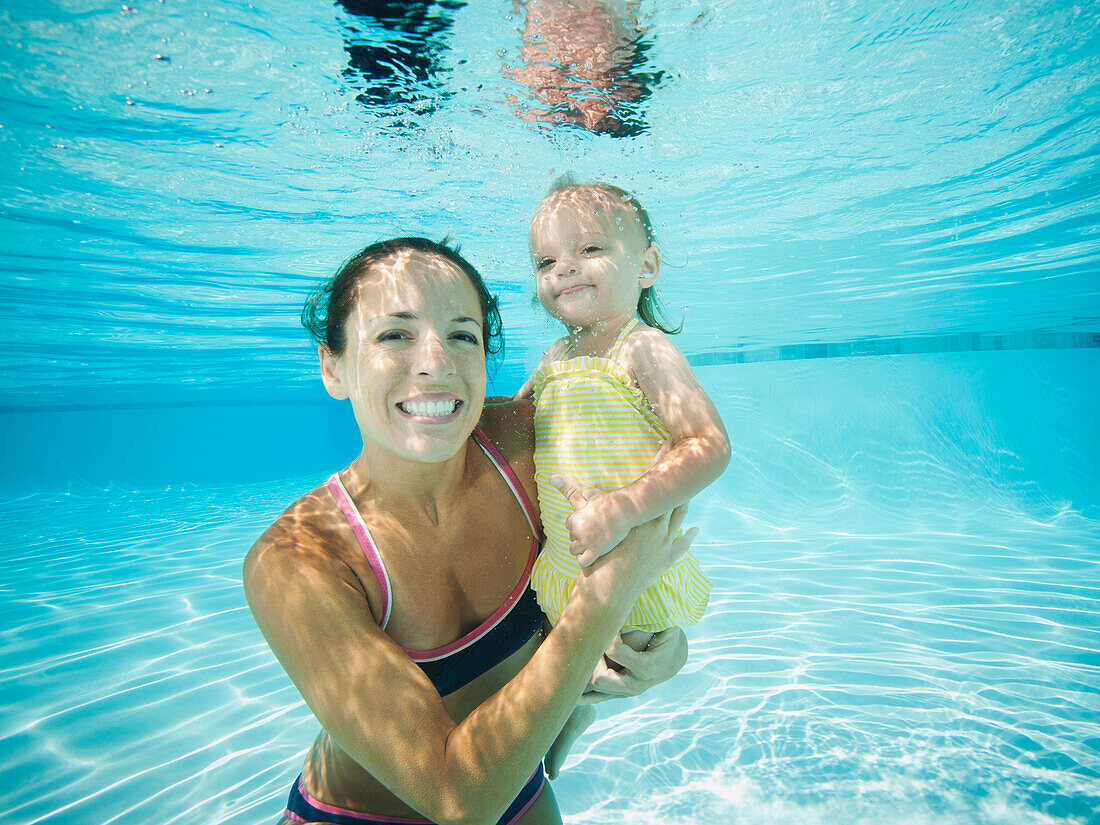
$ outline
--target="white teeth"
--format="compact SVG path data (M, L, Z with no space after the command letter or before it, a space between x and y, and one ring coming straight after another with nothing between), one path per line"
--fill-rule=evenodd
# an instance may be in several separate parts
M398 405L407 414L420 417L443 417L451 414L456 410L458 403L457 398L445 401L432 401L428 402L418 401L403 402Z

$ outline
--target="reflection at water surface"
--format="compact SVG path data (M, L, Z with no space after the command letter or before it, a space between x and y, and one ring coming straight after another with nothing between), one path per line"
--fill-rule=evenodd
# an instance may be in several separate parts
M504 68L506 75L527 87L537 104L520 110L522 117L547 123L576 125L591 131L620 137L641 134L646 128L639 106L660 80L663 73L643 71L648 43L643 40L645 32L631 4L601 0L531 0L523 6L524 18L519 65Z
M595 133L621 137L639 135L647 129L641 107L664 73L644 70L650 42L632 4L603 0L533 0L515 4L515 11L522 16L518 61L501 67L505 77L525 86L530 105L521 105L518 96L508 96L520 118L548 124L576 126ZM447 60L456 15L467 5L461 0L401 3L381 0L337 0L348 63L344 75L354 87L357 101L394 115L400 111L429 112L454 93L448 86L450 71Z

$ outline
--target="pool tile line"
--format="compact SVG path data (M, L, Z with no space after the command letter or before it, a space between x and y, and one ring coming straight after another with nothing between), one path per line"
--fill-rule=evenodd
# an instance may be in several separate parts
M1100 348L1100 332L1061 333L1038 331L1011 333L961 333L952 335L869 338L829 343L794 344L769 347L714 350L687 354L688 361L694 367L734 364L814 359L953 352L1051 349Z

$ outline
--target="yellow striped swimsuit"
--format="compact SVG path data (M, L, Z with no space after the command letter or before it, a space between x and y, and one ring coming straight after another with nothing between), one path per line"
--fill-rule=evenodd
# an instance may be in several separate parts
M629 375L616 361L622 342L639 321L635 318L623 328L607 358L584 356L550 362L537 370L534 381L536 447L535 452L536 480L545 539L530 579L540 606L552 623L557 623L580 571L576 557L569 551L570 541L566 520L573 510L566 499L547 479L557 472L607 492L628 484L643 474L669 433ZM695 558L688 553L638 599L627 620L627 628L655 632L674 626L691 627L703 616L712 586Z

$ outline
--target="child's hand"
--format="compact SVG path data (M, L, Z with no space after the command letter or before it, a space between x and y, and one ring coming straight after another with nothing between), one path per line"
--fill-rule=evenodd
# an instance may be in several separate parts
M609 494L594 487L578 485L584 500L567 519L566 524L570 531L571 544L570 551L577 556L580 567L588 567L619 544L627 535L633 526L614 511L611 505L612 500ZM577 484L566 476L555 474L548 480L562 493Z

